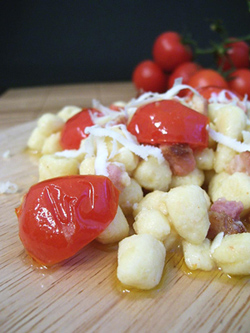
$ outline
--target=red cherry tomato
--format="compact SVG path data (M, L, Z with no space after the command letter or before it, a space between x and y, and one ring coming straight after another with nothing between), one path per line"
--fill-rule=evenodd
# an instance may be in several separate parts
M152 92L157 92L161 93L166 91L167 89L167 77L162 70L157 64L150 60L146 60L138 64L133 72L132 76L132 80L137 90L142 90L145 92L151 91Z
M170 89L173 85L176 79L178 78L182 78L182 82L183 84L187 84L192 75L198 71L202 68L199 64L192 62L185 62L177 67L170 76L168 82L168 89ZM182 97L186 95L189 90L185 89L185 90L180 91L178 95Z
M244 96L246 94L248 95L248 99L250 99L250 70L248 69L239 69L235 71L230 75L231 80L229 80L229 88Z
M168 71L173 71L176 67L182 63L186 62L191 61L192 57L192 50L188 45L184 45L181 40L181 35L176 32L165 32L158 36L155 41L153 45L153 56L154 60L163 70Z
M136 136L139 142L145 144L158 145L164 143L187 143L194 149L207 147L208 143L208 133L206 129L208 122L208 118L205 116L189 108L174 100L163 100L147 104L137 109L128 126L128 129L132 134Z
M90 113L97 113L97 115L101 116L101 112L97 110L90 108L86 108L72 117L66 122L62 130L61 135L60 143L63 149L78 149L80 146L81 140L85 139L87 136L84 131L86 127L91 126L95 125L94 124L91 118Z
M218 66L221 66L223 70L228 70L231 68L247 68L250 66L249 53L249 47L247 43L243 41L234 41L236 42L232 42L225 45L226 51L224 55L217 55L217 62Z
M30 255L41 264L48 265L52 265L72 256L98 236L110 223L115 217L117 210L119 197L119 193L109 178L102 176L96 176L89 175L85 176L71 176L49 179L32 186L24 198L20 207L15 210L19 221L19 236L25 248Z
M228 88L228 84L224 78L217 72L215 70L209 69L201 69L201 70L197 72L189 79L188 84L189 85L195 88L199 88L207 86L215 86L220 87L226 89Z

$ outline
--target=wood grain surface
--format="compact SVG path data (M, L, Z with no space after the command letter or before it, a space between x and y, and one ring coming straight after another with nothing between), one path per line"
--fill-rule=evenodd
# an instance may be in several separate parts
M93 242L72 258L50 269L39 267L26 255L18 236L18 225L14 210L19 204L22 196L37 179L37 160L28 154L25 149L28 136L35 125L35 119L43 113L48 111L55 112L65 105L89 106L93 97L99 99L104 105L116 100L129 100L135 93L130 83L113 83L111 84L100 84L8 90L0 99L0 169L0 181L10 180L18 185L19 191L14 194L0 194L0 332L250 332L250 277L231 278L218 271L206 273L199 272L191 273L183 263L182 257L177 253L168 253L163 277L159 286L152 291L142 292L124 289L116 280L116 247L106 248ZM11 155L7 158L3 158L3 153L9 149Z

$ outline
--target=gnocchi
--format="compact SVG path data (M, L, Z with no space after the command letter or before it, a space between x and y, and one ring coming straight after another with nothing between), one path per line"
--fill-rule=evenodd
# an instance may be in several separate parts
M120 282L128 287L146 290L151 289L158 285L161 279L165 262L166 254L178 247L182 252L187 269L209 271L219 268L227 274L237 275L242 274L250 274L250 233L246 232L231 234L222 221L231 220L236 223L241 219L250 220L250 159L246 153L243 159L238 159L245 165L240 169L232 170L232 160L241 156L241 152L250 152L249 103L226 100L219 95L208 102L208 110L202 109L206 103L200 103L199 119L205 119L204 134L208 138L201 144L202 138L194 147L195 140L189 143L178 139L177 142L160 141L156 144L151 142L158 136L169 135L164 128L156 131L150 141L144 142L139 135L129 129L134 116L140 110L152 103L155 107L165 100L171 100L194 110L197 106L196 95L191 99L187 97L179 99L177 94L182 85L177 85L165 94L145 94L126 103L118 102L119 111L114 111L95 101L95 107L100 107L101 116L91 115L94 125L84 129L85 135L77 150L61 150L60 137L62 128L67 125L67 121L83 109L75 106L65 107L56 114L45 114L40 118L27 143L29 148L40 153L39 168L39 181L66 175L103 175L109 177L120 192L118 210L115 218L96 240L103 244L118 243L118 254L117 277ZM221 224L218 235L214 239L209 238L211 227L211 210L213 215ZM161 126L161 122L153 124L157 130ZM146 129L140 136L144 137L150 129ZM242 203L243 209L239 209L238 203ZM169 145L175 149L169 150Z

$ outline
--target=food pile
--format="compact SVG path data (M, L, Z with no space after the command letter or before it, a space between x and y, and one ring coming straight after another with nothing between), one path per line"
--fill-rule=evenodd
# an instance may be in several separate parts
M152 59L148 59L140 62L135 68L132 75L132 80L139 93L148 91L162 93L173 86L176 79L182 77L182 83L187 84L195 88L200 88L204 86L217 86L222 88L229 89L243 96L247 93L250 97L250 70L249 47L248 42L250 39L250 35L243 38L228 37L227 33L221 23L217 23L212 25L214 31L219 32L220 42L210 42L211 45L205 49L201 49L194 40L189 37L183 36L179 33L174 31L168 31L161 34L155 39L152 48ZM215 65L210 68L202 67L202 56L205 54L212 57L211 63ZM183 97L189 92L186 90L182 90L179 95Z
M69 258L93 240L106 244L118 244L118 258L117 277L127 288L150 289L158 285L161 279L167 252L182 248L185 263L189 269L209 271L219 268L226 274L238 275L250 274L250 236L249 229L250 207L250 110L248 98L219 87L210 87L195 89L177 81L172 88L163 93L146 92L127 102L118 101L107 107L94 99L92 107L84 109L69 105L55 114L48 113L41 116L28 141L28 147L41 155L39 159L39 183L32 186L24 197L20 207L16 209L19 222L20 237L28 253L41 264L49 266ZM183 98L179 95L183 90L188 91Z

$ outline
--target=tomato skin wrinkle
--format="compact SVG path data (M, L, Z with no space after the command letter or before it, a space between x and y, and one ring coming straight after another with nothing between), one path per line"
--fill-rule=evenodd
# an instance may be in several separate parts
M103 115L100 111L93 108L86 108L81 111L69 119L65 124L61 132L60 144L64 150L69 149L79 149L81 141L82 140L84 139L89 135L85 134L85 128L89 126L93 126L94 124L91 117L90 113L95 113L99 116Z
M192 149L202 149L208 146L208 133L206 128L208 124L208 118L205 116L189 108L174 100L164 100L156 102L150 103L137 109L128 126L128 130L134 135L136 136L139 143L157 145L164 143L188 143Z
M48 266L59 262L72 256L98 236L111 222L114 218L118 209L119 192L108 177L88 175L86 176L68 176L51 179L44 181L32 186L25 196L21 205L16 210L19 223L19 236L27 252L38 262Z

